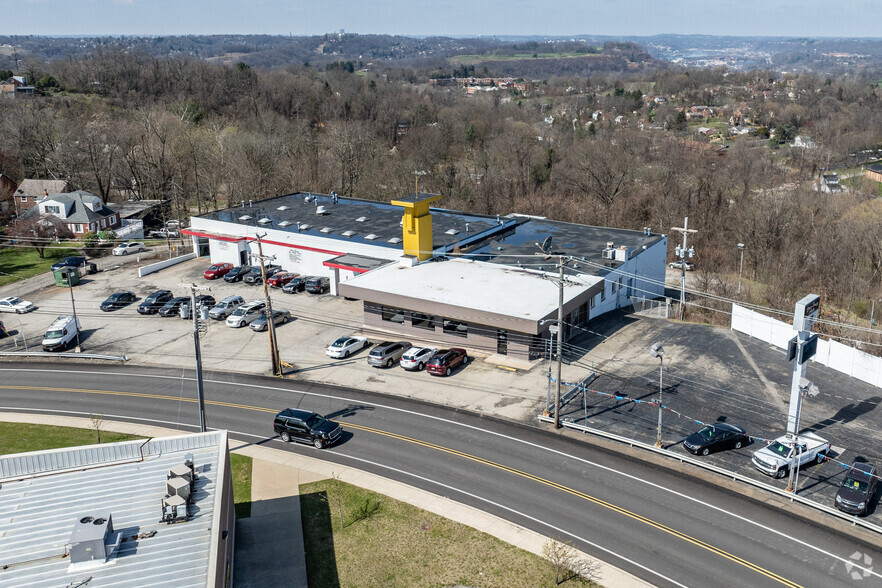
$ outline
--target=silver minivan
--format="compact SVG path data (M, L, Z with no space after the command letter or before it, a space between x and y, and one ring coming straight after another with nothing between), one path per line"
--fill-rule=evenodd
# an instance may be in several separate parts
M209 311L209 317L215 320L223 320L229 316L237 307L245 303L244 297L237 295L232 295L223 299Z
M230 327L243 327L248 324L259 316L262 309L266 307L265 302L257 300L253 300L236 308L226 320L226 325Z

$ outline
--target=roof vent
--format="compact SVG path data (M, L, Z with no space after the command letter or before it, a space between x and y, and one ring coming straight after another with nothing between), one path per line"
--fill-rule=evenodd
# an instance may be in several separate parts
M312 228L312 225L307 224L303 223L305 224L299 224L299 230L307 230Z
M307 203L312 201L312 197L309 193L304 197L304 201L307 202Z
M288 221L281 221L278 225L279 227L284 228L290 226L292 223Z
M250 215L243 215L239 217L239 219L240 221L245 222L252 219L253 217Z
M291 207L285 206L287 205L282 205L277 208L277 210L282 211L290 210L288 209Z
M321 205L316 207L316 214L319 215L323 215L327 214L327 210L325 206Z
M259 224L264 225L272 223L273 221L267 217L263 217L257 221Z
M351 237L356 234L355 231L349 230L342 232L341 235L347 237Z
M450 235L456 235L460 233L460 231L456 229L450 229L446 231L445 234Z
M608 249L612 249L614 245L614 242L612 241L608 241L606 245L607 250Z
M376 239L379 238L378 235L372 233L365 236L365 240L369 240L371 241Z
M365 222L369 219L367 218L369 217L363 216L356 218L356 222Z
M393 237L388 240L389 243L396 244L402 242L402 239L398 237Z
M330 233L334 230L330 227L324 227L319 231L322 233Z

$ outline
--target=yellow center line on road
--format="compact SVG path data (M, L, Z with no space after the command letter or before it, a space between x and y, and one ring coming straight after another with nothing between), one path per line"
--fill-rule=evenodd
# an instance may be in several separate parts
M785 586L793 588L802 588L802 586L735 555L646 517L592 496L539 476L464 452L391 432L346 422L346 426L352 429L384 436L446 453L522 477L577 497L610 510L664 532L740 565L767 577ZM46 391L144 398L181 402L196 403L196 399L175 396L130 392L73 388L0 385L0 389ZM236 403L206 400L204 404L268 413L277 413L277 409L266 408Z

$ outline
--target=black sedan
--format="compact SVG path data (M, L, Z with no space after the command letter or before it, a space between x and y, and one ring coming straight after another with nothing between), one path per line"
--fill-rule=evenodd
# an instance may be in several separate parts
M86 262L86 258L81 256L70 256L61 259L50 267L51 271L57 270L63 267L81 267L85 266Z
M725 423L715 423L706 426L697 432L690 435L683 442L684 448L696 455L707 455L711 452L734 448L738 449L750 442L745 430L742 427Z
M282 292L290 294L304 291L306 280L304 277L296 277L287 282L282 288Z
M190 297L175 297L165 303L159 311L159 315L163 317L176 316L180 314L180 307L189 301Z
M104 301L100 305L100 309L103 311L113 311L133 303L137 299L133 292L125 291L123 292L117 292L112 294Z
M255 269L255 266L246 266L244 265L235 267L223 276L224 281L229 283L241 281L245 275Z

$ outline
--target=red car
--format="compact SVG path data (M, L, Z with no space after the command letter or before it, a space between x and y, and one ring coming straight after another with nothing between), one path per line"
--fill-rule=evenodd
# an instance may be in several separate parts
M432 375L449 376L456 367L467 364L469 360L466 350L459 348L453 348L449 349L442 349L432 357L426 365L426 371Z
M289 282L301 274L290 272L284 272L282 273L277 273L267 279L267 284L272 287L278 288L282 287Z
M210 280L217 279L222 277L230 271L234 266L229 263L222 263L213 265L208 269L204 273L204 278Z

